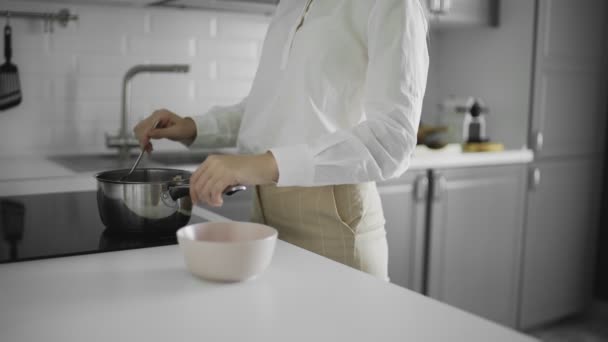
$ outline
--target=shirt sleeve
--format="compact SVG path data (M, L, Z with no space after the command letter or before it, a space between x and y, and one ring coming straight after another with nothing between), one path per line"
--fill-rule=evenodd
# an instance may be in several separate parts
M190 117L196 124L197 135L195 139L189 147L192 148L215 148L232 147L236 146L238 133L245 108L246 98L237 104L230 106L217 106L213 107L206 113L200 116Z
M363 106L367 119L349 130L340 130L321 137L311 144L279 147L270 150L277 162L279 173L278 186L316 186L334 184L351 184L369 181L380 181L399 176L408 168L411 155L416 145L416 134L420 120L423 98L426 86L428 69L427 24L424 13L418 0L377 0L370 13L367 28L368 62Z

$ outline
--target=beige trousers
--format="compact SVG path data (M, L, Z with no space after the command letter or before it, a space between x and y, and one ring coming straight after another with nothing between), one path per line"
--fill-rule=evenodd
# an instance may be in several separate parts
M380 199L375 182L359 184L312 187L277 187L273 185L257 186L255 195L252 221L269 225L278 230L280 239L349 266L371 274L387 281L388 250L384 226L385 222Z

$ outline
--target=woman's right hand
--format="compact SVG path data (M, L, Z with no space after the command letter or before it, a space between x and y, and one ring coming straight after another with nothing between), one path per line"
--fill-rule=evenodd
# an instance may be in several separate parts
M137 124L133 130L136 137L140 144L141 148L150 153L153 149L150 139L160 139L164 138L190 145L194 140L197 134L195 122L190 117L183 118L172 112L165 109L161 109L155 111L148 117ZM158 121L157 128L153 128L154 124Z

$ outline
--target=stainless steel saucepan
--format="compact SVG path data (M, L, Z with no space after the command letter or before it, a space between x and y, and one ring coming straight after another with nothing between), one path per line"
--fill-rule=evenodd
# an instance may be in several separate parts
M126 181L121 179L128 173L129 169L106 171L95 175L97 182L97 203L101 219L105 226L113 232L126 233L164 233L174 232L179 228L187 224L191 217L192 203L189 193L189 181L191 173L183 170L152 168L135 169ZM234 186L225 190L224 194L229 195L247 189L243 186Z

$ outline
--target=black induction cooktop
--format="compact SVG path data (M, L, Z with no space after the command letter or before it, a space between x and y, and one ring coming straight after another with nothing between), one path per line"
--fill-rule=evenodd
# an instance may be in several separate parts
M96 191L87 191L4 197L0 197L0 263L4 263L64 256L106 252L176 244L177 240L174 233L158 235L126 234L111 233L102 223L97 210ZM192 216L190 223L206 222L203 218Z

